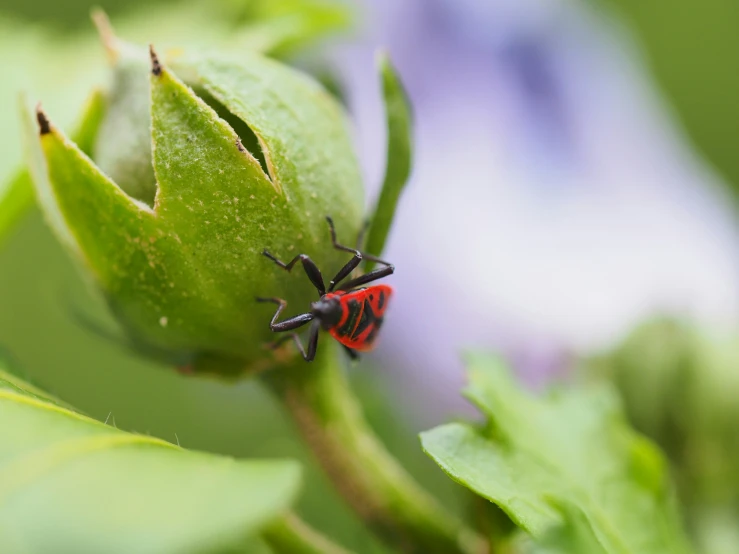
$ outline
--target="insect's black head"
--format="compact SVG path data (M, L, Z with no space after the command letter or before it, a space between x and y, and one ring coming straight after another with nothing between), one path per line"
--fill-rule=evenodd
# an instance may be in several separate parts
M328 328L338 324L341 318L341 305L338 298L327 295L322 297L320 300L311 304L311 311L322 324L324 328Z

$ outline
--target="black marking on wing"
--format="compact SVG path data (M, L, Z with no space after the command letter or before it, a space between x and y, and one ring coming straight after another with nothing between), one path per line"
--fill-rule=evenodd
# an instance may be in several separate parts
M371 325L376 323L377 319L376 315L375 315L369 300L365 299L363 312L356 329L352 335L352 339L356 339Z
M378 310L382 312L385 302L385 293L382 289L379 293L378 306Z
M346 302L345 306L348 313L347 319L343 325L336 329L336 333L340 336L344 337L349 335L354 329L357 323L358 318L363 314L362 305L358 300L351 299Z
M372 345L377 337L380 328L383 322L383 318L379 318L375 320L375 324L373 328L365 339L364 343L368 346Z

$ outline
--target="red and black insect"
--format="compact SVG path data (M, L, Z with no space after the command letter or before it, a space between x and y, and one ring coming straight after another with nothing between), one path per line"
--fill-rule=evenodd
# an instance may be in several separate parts
M357 353L372 350L392 292L391 286L384 285L362 286L394 273L394 266L374 256L361 252L358 248L361 243L363 233L357 238L357 248L351 248L338 243L332 219L327 217L334 248L354 254L352 259L342 267L326 288L320 271L314 262L305 254L296 255L288 264L284 263L264 249L263 254L288 272L300 260L308 277L317 290L320 298L310 306L310 311L278 322L278 318L287 305L285 300L278 298L257 298L258 302L274 302L278 307L270 323L270 329L274 332L284 332L293 331L309 323L310 327L307 353L297 333L291 333L274 343L274 348L291 338L306 361L312 361L315 356L320 328L327 330L347 351L353 359L359 358ZM374 261L382 266L356 278L344 281L363 260Z

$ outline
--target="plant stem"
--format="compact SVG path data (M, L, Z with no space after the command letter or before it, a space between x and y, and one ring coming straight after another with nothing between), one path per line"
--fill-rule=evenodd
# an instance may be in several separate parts
M350 552L335 544L302 521L295 514L289 513L265 528L262 532L262 537L277 554L351 554Z
M415 482L385 448L367 424L339 363L336 348L329 344L323 344L320 357L312 363L299 362L267 373L267 381L291 414L299 430L339 492L362 519L384 540L401 551L411 553L478 554L485 551L484 543L473 531L469 530Z

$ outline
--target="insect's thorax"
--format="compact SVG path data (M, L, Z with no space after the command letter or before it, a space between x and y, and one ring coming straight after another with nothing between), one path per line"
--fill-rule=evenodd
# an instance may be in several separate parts
M341 320L342 314L342 308L340 298L343 293L327 293L321 297L318 301L311 304L311 313L315 315L325 329L329 329L335 325Z

